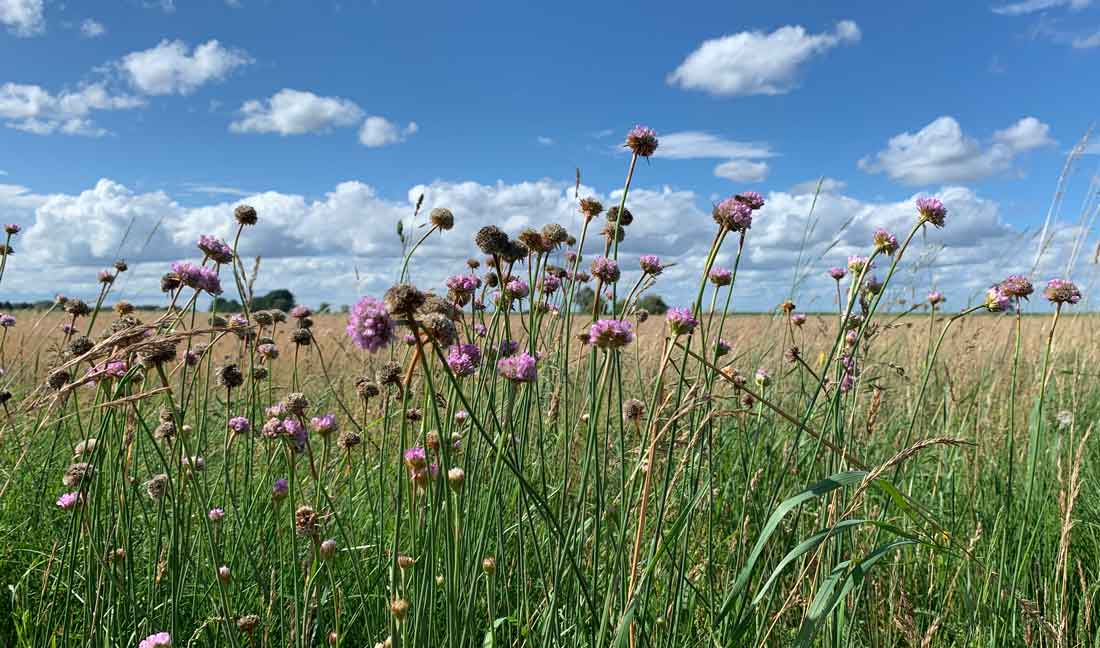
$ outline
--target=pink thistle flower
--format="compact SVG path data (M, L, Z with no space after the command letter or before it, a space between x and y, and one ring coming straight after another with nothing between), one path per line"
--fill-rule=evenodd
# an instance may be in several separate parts
M355 345L372 353L376 352L390 343L394 336L394 325L390 315L383 301L367 296L359 300L350 311L346 330Z
M505 285L505 293L509 298L516 299L522 299L527 297L530 291L527 283L519 279L513 279Z
M611 284L617 282L621 276L621 272L616 261L605 257L597 257L592 263L590 268L591 274L605 283Z
M883 228L875 228L873 235L873 243L876 249L885 254L892 256L899 246L897 238L888 231Z
M560 288L561 282L557 277L548 274L543 276L541 285L542 293L547 295L555 293Z
M940 291L930 291L927 298L928 303L932 306L936 306L941 303L945 302L945 295Z
M746 231L751 228L753 216L753 207L734 196L721 201L714 209L712 215L715 222L731 231L738 232Z
M837 267L833 267L828 270L828 275L832 278L837 281L842 280L846 276L847 272L845 268Z
M991 312L1003 312L1011 307L1011 298L998 286L993 286L987 290L985 300L985 306Z
M219 264L227 264L233 262L233 250L229 245L219 238L209 235L200 235L197 246L208 258Z
M807 316L802 313L793 313L790 317L790 323L797 327L801 327L805 324L807 320Z
M227 425L230 430L237 434L245 434L249 432L252 427L248 418L240 416L230 418Z
M1006 277L1000 284L1001 290L1011 297L1018 299L1026 299L1034 292L1034 287L1032 283L1026 276L1016 274Z
M318 417L312 417L310 420L311 427L315 432L323 437L327 436L338 429L335 415L330 412Z
M753 191L745 191L735 196L735 198L746 204L753 210L758 210L763 207L765 203L765 199L760 193Z
M403 458L406 465L410 470L418 470L424 468L427 464L427 455L424 448L420 446L409 448L403 453Z
M859 255L853 255L848 257L847 267L850 272L854 274L858 274L865 270L870 270L873 266L868 257Z

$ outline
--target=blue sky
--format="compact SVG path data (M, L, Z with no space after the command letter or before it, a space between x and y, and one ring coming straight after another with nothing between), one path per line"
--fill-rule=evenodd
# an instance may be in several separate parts
M425 191L429 206L452 206L461 225L427 252L449 261L423 273L431 284L473 252L469 234L490 221L518 227L560 219L568 228L578 223L570 203L574 169L580 166L586 191L609 200L623 181L628 159L619 146L626 130L638 121L656 128L662 143L655 158L640 167L631 204L639 220L626 245L627 258L653 251L682 263L658 291L678 299L712 234L708 204L745 188L770 196L750 237L745 306L769 308L788 292L812 194L805 182L828 177L809 248L822 269L865 247L871 226L908 227L915 194L944 194L956 224L927 241L938 262L911 277L913 294L936 285L959 306L1006 271L1002 261L1008 245L1026 273L1066 156L1095 120L1100 62L1100 7L1087 0L1024 0L1020 2L678 3L314 3L140 1L64 3L38 0L0 0L0 209L26 228L2 298L91 293L95 270L121 255L136 265L119 292L136 300L157 300L156 279L168 261L192 255L194 238L207 231L227 235L232 205L245 199L259 207L262 221L245 250L268 259L259 287L289 285L307 301L348 302L363 292L379 292L392 277L394 220L411 216L410 201ZM1060 271L1080 233L1077 224L1099 157L1079 156L1039 274ZM829 286L816 275L799 293L822 308ZM1069 269L1084 284L1092 265Z

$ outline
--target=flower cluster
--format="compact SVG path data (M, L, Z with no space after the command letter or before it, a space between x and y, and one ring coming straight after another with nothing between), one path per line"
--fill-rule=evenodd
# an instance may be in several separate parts
M447 358L447 363L452 372L459 376L468 376L474 374L480 366L481 360L481 353L480 348L472 344L461 343L453 345L449 348Z
M590 344L599 348L608 349L619 349L630 343L634 338L633 326L627 321L615 319L600 319L591 325L588 338Z
M687 335L691 334L699 323L692 315L691 311L687 308L670 308L666 315L666 322L670 331L674 335Z
M190 288L207 292L212 295L220 295L222 290L217 271L213 268L197 266L189 262L174 262L171 266L172 273L181 284Z
M535 358L526 352L521 353L502 358L498 360L497 367L499 373L502 377L515 383L532 382L537 378L537 362Z
M222 240L210 235L201 235L196 246L210 259L219 264L227 264L233 262L233 251L231 247Z
M374 298L367 296L359 300L350 311L347 326L347 333L355 345L372 353L379 350L391 342L394 336L394 326L388 310L383 302Z

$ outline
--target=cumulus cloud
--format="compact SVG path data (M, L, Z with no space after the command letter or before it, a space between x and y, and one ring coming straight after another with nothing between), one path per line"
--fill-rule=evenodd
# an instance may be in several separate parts
M135 89L147 95L190 94L206 83L223 80L234 70L252 62L248 54L241 50L223 47L217 40L211 40L192 49L181 40L163 40L156 47L128 54L119 61L118 66Z
M838 23L833 31L815 34L809 32L802 26L783 26L770 33L759 31L745 31L705 41L681 63L679 67L666 78L668 83L685 89L698 90L723 96L786 94L796 87L799 68L812 59L838 46L856 43L862 36L856 22L846 20Z
M114 94L101 82L85 85L74 91L64 91L54 94L37 85L9 83L0 85L0 117L7 127L35 134L44 135L55 133L74 135L97 136L105 135L108 131L95 125L89 116L94 112L132 109L143 105L143 100L132 95Z
M87 38L95 38L100 37L106 34L107 30L104 24L93 19L85 19L80 26L81 35Z
M758 182L763 181L767 177L769 169L766 162L755 162L747 160L732 160L716 165L713 175L733 181L744 182Z
M40 35L45 32L44 8L44 0L0 0L0 25L4 25L9 32L19 37L30 37Z
M13 298L44 298L59 290L78 296L95 296L95 270L122 256L132 264L117 296L144 303L162 303L157 280L172 260L199 257L195 242L201 233L229 238L236 232L231 210L242 201L256 206L261 221L241 238L242 257L262 256L258 292L286 286L307 303L349 303L362 294L379 294L395 279L403 253L393 227L402 220L407 231L420 231L421 220L412 221L413 205L424 195L424 210L445 205L456 214L455 229L427 239L413 264L413 281L426 288L439 287L447 275L462 271L465 258L478 255L472 239L480 226L495 223L515 235L521 228L557 221L576 234L582 228L571 179L503 183L437 181L410 187L404 196L385 197L363 182L349 179L319 197L271 191L186 208L162 191L140 192L105 178L87 190L72 194L39 195L20 185L0 185L0 208L25 226L11 271ZM830 309L835 289L823 270L843 263L848 255L868 253L873 229L881 225L902 236L914 225L916 214L911 195L883 201L868 201L844 194L837 188L819 195L811 217L812 191L771 192L753 221L740 267L736 301L741 309L770 309L792 292L803 309ZM1003 221L998 203L968 188L948 186L937 191L949 208L947 228L918 235L897 278L900 293L921 296L931 287L943 288L957 308L1008 272L1028 270L1027 264L1006 268L1004 259L1032 259L1035 233L1021 231ZM689 190L645 186L632 189L627 204L636 217L619 251L626 283L637 278L637 256L658 253L671 266L655 288L671 304L691 301L714 230L706 199ZM1056 227L1047 261L1063 264L1074 234L1070 228ZM580 192L612 205L621 194L583 185ZM718 264L730 265L736 248L731 242L719 255ZM1056 270L1044 266L1039 276Z
M418 132L419 128L417 122L409 122L404 128L380 116L369 116L364 121L359 132L359 139L362 144L369 148L381 147L404 141L410 136Z
M1086 8L1092 4L1092 0L1024 0L1022 1L992 7L992 11L997 14L1012 16L1024 15L1062 7L1066 7L1072 10L1078 10Z
M704 131L679 131L660 136L658 149L654 156L675 159L738 158L752 159L773 157L775 155L767 144L732 140Z
M1006 129L995 132L990 142L985 144L964 135L961 126L952 116L941 116L916 133L904 132L889 139L886 149L873 155L862 158L858 164L859 168L869 173L884 173L894 180L913 185L972 181L988 177L1008 170L1019 155L1054 143L1049 134L1050 126L1033 117L1024 117Z
M363 119L364 112L354 101L337 97L319 96L310 92L284 88L268 99L246 101L241 108L242 119L230 123L230 131L241 133L277 133L284 136L330 131L334 128L351 126Z

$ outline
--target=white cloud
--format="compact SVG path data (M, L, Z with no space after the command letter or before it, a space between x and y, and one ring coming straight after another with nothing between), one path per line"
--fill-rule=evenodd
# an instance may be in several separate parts
M964 135L958 122L950 116L941 116L916 133L905 132L890 138L886 150L859 160L858 167L869 173L886 173L890 178L907 184L920 185L945 182L962 182L976 180L1006 171L1020 154L1055 143L1049 136L1049 126L1032 117L1025 117L1004 130L995 132L990 143L985 144Z
M230 123L230 130L239 133L277 133L284 136L329 131L334 128L351 126L363 119L364 112L354 101L337 97L324 97L308 92L285 88L266 100L251 100L244 103L241 109L242 119Z
M847 185L846 182L830 177L823 177L816 179L808 180L795 185L790 189L789 193L796 194L814 194L818 189L820 183L820 193L839 193L845 189Z
M769 168L767 162L755 162L747 160L730 160L716 166L714 170L714 175L718 177L740 182L759 182L764 180L768 174Z
M369 116L364 121L359 132L359 139L361 143L369 148L380 147L404 141L409 136L418 132L419 128L416 122L410 122L403 128L392 122L380 116Z
M1078 10L1086 8L1091 4L1093 0L1021 0L1023 1L993 7L992 11L997 14L1013 16L1024 15L1056 8L1067 7L1072 10Z
M9 32L19 37L28 37L40 35L45 32L44 7L44 0L0 0L0 25L4 25Z
M1090 35L1074 38L1071 44L1074 48L1081 49L1088 49L1100 47L1100 30Z
M798 69L812 58L840 45L856 43L862 37L856 22L846 20L838 23L833 32L810 34L803 26L783 26L770 33L758 31L741 32L705 41L681 63L679 67L667 77L667 83L686 89L699 90L722 96L786 94L796 86Z
M738 158L752 159L773 157L775 155L767 144L731 140L703 131L682 131L660 135L658 149L654 156L675 159Z
M103 136L107 131L95 125L88 116L93 112L132 109L144 104L139 97L112 94L101 82L86 85L75 91L64 91L55 95L37 85L7 83L0 85L0 119L4 119L7 127L41 135L56 133L75 135Z
M93 19L85 19L80 26L80 31L83 36L87 38L96 38L105 35L107 31L106 27L100 22Z
M215 39L196 46L192 51L184 41L177 40L173 41L163 40L153 48L128 54L117 64L134 88L148 95L190 94L205 83L223 80L235 69L251 63L252 59L243 50L225 48Z
M233 187L215 184L193 183L184 183L185 193L192 194L217 195L235 196L240 197L252 195L256 193Z
M553 138L545 136L538 136L536 139L537 143L544 146L551 146L555 144L555 140Z

